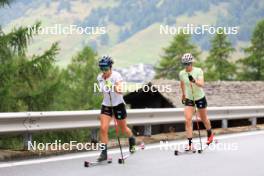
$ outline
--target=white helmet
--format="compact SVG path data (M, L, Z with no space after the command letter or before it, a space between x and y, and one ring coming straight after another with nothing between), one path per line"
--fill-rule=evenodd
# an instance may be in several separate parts
M182 64L186 64L191 63L195 60L194 59L191 53L185 53L182 57Z

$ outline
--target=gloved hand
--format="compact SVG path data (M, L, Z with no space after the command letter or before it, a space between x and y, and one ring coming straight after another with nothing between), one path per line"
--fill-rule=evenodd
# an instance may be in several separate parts
M105 81L105 85L108 89L112 89L113 85L111 81L107 80Z
M188 77L190 82L195 83L195 80L192 75L189 74Z
M184 95L182 95L182 104L185 104L186 98L186 96Z

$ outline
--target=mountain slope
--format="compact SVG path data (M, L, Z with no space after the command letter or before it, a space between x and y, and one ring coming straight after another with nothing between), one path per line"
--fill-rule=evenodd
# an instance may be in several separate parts
M243 53L238 46L247 46L250 37L250 33L254 27L256 21L264 17L264 3L256 0L244 0L240 2L232 2L225 0L220 1L210 0L192 0L187 2L179 0L155 0L151 1L143 0L138 1L128 0L100 0L94 1L72 0L60 0L56 1L48 0L21 0L12 4L11 8L6 8L0 11L0 14L7 14L11 16L1 16L1 24L4 25L4 30L7 31L16 26L32 25L37 20L41 21L43 27L51 27L58 23L64 26L77 25L82 27L97 26L97 25L106 27L107 34L101 35L40 35L36 37L29 48L32 54L36 54L48 48L54 42L59 41L61 49L58 59L58 64L65 67L70 61L72 56L85 45L91 46L98 51L99 54L109 54L114 57L118 66L128 66L139 62L144 63L156 64L162 54L162 48L167 46L174 35L168 35L160 34L160 25L179 26L184 26L188 24L200 25L204 24L228 26L241 26L241 33L235 36L229 36L237 50L234 54L234 58L243 56ZM210 45L210 39L214 36L210 35L197 35L193 37L193 41L200 47L203 52L202 56L205 57ZM237 11L236 8L239 3L242 6ZM249 26L245 18L250 19Z

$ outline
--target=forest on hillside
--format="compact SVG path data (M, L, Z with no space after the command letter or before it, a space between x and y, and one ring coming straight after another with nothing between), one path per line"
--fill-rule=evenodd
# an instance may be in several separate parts
M215 0L191 0L187 1L181 0L154 0L150 1L146 0L141 0L137 1L131 0L118 0L112 2L116 4L111 7L100 7L93 9L89 15L83 21L76 21L76 24L87 26L100 26L110 24L112 23L120 27L118 37L118 42L124 41L138 32L157 22L163 24L174 25L176 22L176 18L181 15L192 16L197 12L207 12L212 5L217 5L225 3L228 4L226 9L227 13L218 14L217 21L215 26L239 26L239 35L231 36L230 37L233 44L239 41L249 41L254 25L259 20L264 17L264 2L257 0L243 0L237 1L223 0L219 1ZM31 0L22 0L20 1L14 1L12 5L12 10L10 11L6 8L0 10L1 21L2 25L7 23L25 14L27 10L32 9L38 6L43 5L49 7L51 0L35 1ZM209 35L195 35L192 39L204 49L209 50ZM63 10L71 11L71 4L75 0L57 0L59 4L57 8L58 13ZM108 45L108 36L104 35L100 40L104 45ZM93 1L88 1L82 0L82 3L93 3Z

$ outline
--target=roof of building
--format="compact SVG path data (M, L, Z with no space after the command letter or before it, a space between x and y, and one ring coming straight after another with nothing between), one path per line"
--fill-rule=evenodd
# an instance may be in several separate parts
M224 106L243 106L264 105L264 81L217 81L215 82L206 82L204 89L208 103L208 106L217 106L215 107ZM157 79L159 80L154 80L149 83L159 90L160 94L176 107L182 107L181 99L180 86L180 82L175 80L171 80ZM170 86L171 91L167 92L161 90L163 89L161 85Z

